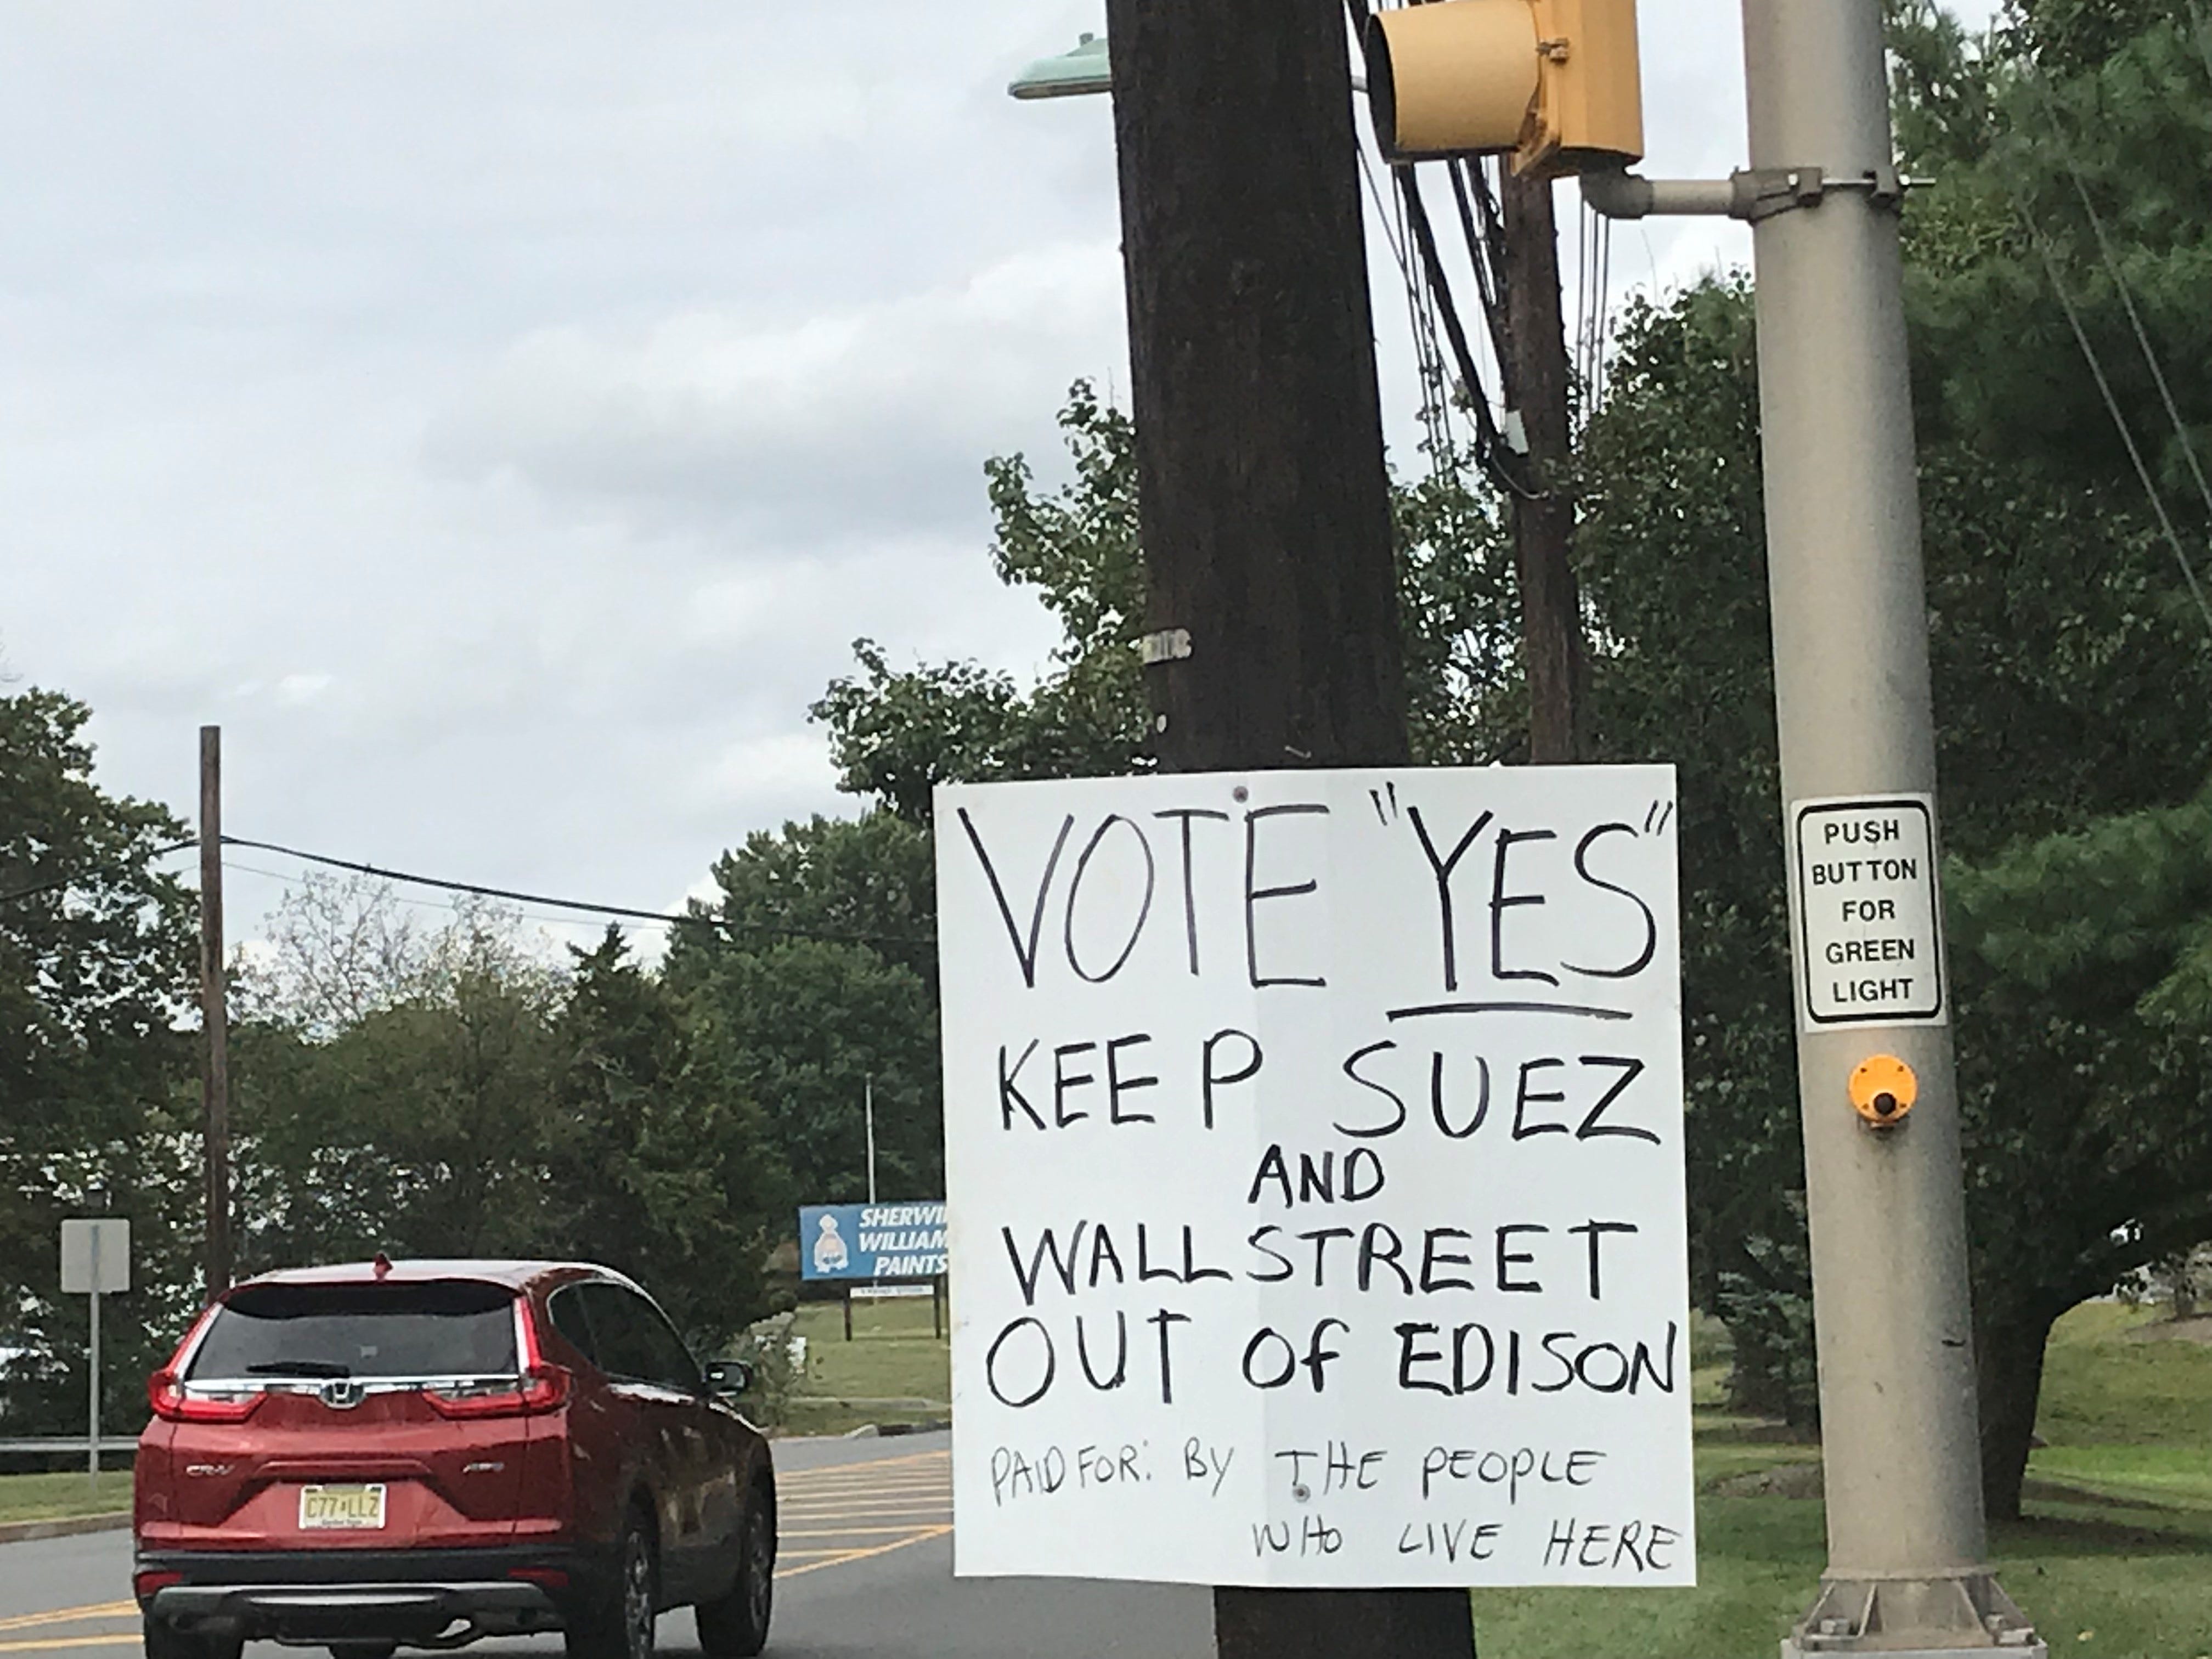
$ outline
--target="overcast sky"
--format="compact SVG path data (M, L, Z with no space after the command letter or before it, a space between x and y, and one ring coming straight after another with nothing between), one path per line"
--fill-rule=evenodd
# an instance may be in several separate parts
M0 666L90 703L104 786L191 810L198 726L222 725L231 832L462 878L656 908L673 906L744 833L815 811L848 811L805 708L867 635L902 660L968 656L1029 675L1053 641L1038 608L991 577L982 459L1020 449L1059 477L1053 416L1073 379L1127 390L1109 110L1102 98L1019 105L1004 93L1016 70L1103 25L1100 0L850 0L832 9L713 0L378 0L372 5L80 0L12 10L0 58ZM1741 161L1742 104L1735 9L1712 0L1644 0L1650 171L1712 175ZM1725 224L1645 222L1614 236L1615 294L1748 258L1747 234ZM1376 240L1376 325L1395 459L1408 465L1416 393L1395 273ZM296 864L241 853L230 893L234 933L250 933Z

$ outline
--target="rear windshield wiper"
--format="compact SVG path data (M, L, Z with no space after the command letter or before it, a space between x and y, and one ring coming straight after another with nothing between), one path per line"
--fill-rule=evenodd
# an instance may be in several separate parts
M299 1359L295 1360L280 1360L249 1365L245 1368L247 1374L334 1378L349 1378L353 1375L350 1368L345 1364L313 1360Z

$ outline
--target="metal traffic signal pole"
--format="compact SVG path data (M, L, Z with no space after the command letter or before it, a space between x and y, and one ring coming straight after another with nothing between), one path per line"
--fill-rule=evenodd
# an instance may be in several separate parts
M1616 172L1584 178L1585 198L1606 215L1728 214L1753 222L1765 508L1830 1561L1812 1608L1784 1644L1784 1659L1857 1652L1932 1656L1996 1649L2035 1656L2046 1651L1989 1568L1981 1484L1958 1102L1936 880L1936 759L1899 222L1904 191L1893 163L1880 0L1743 0L1751 166L1727 180L1645 180Z
M1108 14L1132 362L1132 395L1148 585L1146 673L1161 765L1176 770L1397 764L1408 757L1396 590L1340 0L1109 0ZM1275 1590L1223 1587L1215 1590L1216 1644L1222 1659L1473 1659L1470 1607L1464 1590Z
M1989 1570L1981 1489L1956 1085L1934 881L1936 761L1899 228L1902 191L1893 165L1880 0L1744 0L1746 58L1753 210L1764 480L1782 784L1792 879L1800 1078L1820 1382L1829 1563L1820 1596L1784 1653L2040 1648ZM1907 896L1861 886L1861 861L1820 853L1867 850L1845 829L1873 835L1886 870L1925 896L1925 928L1863 934L1915 950L1914 972L1837 976L1836 929L1857 905L1898 907ZM1853 1074L1882 1055L1901 1062L1918 1096L1892 1089L1866 1117L1853 1109Z

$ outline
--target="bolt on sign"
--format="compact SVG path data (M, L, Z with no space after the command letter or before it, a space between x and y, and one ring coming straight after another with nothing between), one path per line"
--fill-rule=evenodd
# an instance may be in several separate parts
M1187 775L940 787L936 800L953 1340L955 1571L1277 1586L1678 1585L1694 1583L1674 789L1671 768L1555 768Z
M1798 966L1797 1000L1802 1028L1946 1024L1948 1017L1943 972L1933 798L1924 793L1798 800L1790 805L1791 854L1789 882Z

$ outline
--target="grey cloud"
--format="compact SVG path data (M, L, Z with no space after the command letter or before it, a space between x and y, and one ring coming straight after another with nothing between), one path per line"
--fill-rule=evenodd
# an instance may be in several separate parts
M1110 242L1025 251L953 285L781 325L751 326L722 312L680 314L625 339L565 327L520 339L428 435L431 464L456 477L514 471L548 494L635 501L656 520L687 509L782 537L804 528L825 539L864 531L940 529L973 515L983 455L1050 437L1050 415L1066 386L1068 364L1110 365L1120 357L1120 274Z

